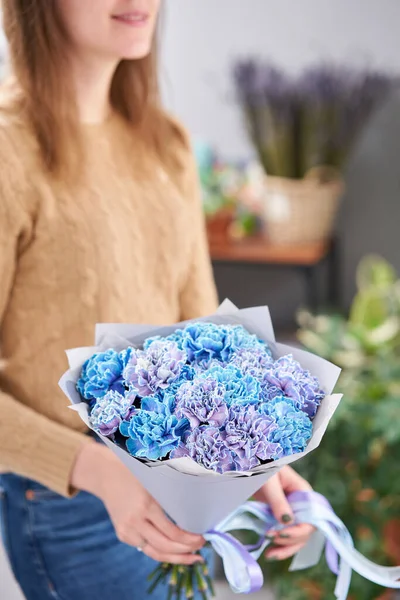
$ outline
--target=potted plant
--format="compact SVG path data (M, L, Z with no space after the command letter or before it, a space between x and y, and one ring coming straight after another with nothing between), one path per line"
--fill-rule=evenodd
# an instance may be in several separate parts
M360 264L357 277L359 289L351 308L349 318L338 315L316 316L304 312L299 315L300 325L299 340L310 350L338 364L343 370L338 386L344 397L319 449L317 458L312 456L299 462L299 470L319 492L327 496L337 513L351 531L357 549L379 564L400 564L400 479L398 475L400 451L400 281L390 265L378 257L368 257ZM287 565L265 566L276 585L278 598L296 600L326 600L332 597L333 577L322 560L318 566L308 571L287 574ZM392 600L396 597L393 589L385 593L379 587L354 574L349 600Z
M384 74L342 69L327 66L315 67L304 72L300 77L290 78L273 66L254 60L242 60L235 65L234 76L238 98L243 108L250 136L266 173L264 213L268 236L275 243L289 243L312 242L326 239L331 233L343 190L342 172L350 153L371 115L385 100L397 84L397 80Z

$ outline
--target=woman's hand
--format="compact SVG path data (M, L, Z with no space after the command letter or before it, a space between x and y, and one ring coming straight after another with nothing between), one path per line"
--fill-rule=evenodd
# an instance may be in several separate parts
M205 544L202 536L183 531L171 522L158 504L139 482L115 455L106 447L94 442L83 444L75 464L71 478L72 487L87 491L99 497L104 503L114 525L118 538L125 543L139 548L155 561L189 565L202 560L200 556L192 554Z
M290 505L286 499L286 495L295 491L310 491L312 489L308 482L299 475L289 466L285 466L279 472L268 481L264 485L253 497L257 500L269 504L276 519L287 526L293 519L293 514ZM310 524L301 524L287 527L281 532L272 531L268 532L272 539L272 543L274 547L266 552L266 556L268 560L283 560L297 553L306 543L315 529Z

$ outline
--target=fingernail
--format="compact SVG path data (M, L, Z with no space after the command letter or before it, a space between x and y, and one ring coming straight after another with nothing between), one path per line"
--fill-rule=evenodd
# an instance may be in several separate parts
M205 562L203 557L201 556L197 557L196 557L195 561L198 562L203 563Z
M283 514L285 515L282 515L281 519L283 523L288 523L292 521L292 516L288 514Z
M280 533L279 536L281 538L290 538L290 535L286 533Z

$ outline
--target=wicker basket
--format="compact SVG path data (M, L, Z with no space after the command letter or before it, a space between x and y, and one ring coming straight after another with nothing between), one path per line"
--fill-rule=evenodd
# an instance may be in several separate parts
M338 211L340 199L344 189L343 180L337 172L330 168L320 167L312 170L303 180L298 180L276 177L267 177L264 205L264 217L267 235L272 244L297 244L317 242L328 239L332 233L336 216Z

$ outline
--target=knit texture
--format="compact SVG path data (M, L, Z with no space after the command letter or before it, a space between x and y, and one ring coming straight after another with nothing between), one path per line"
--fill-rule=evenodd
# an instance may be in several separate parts
M0 461L2 468L34 479L64 495L68 495L71 470L81 445L86 442L85 427L76 413L67 408L68 402L58 386L58 380L67 367L65 348L92 345L96 322L118 322L165 324L209 314L216 309L217 300L208 253L195 164L184 132L178 124L176 140L171 141L171 152L181 153L182 168L176 178L170 178L157 159L117 115L104 124L82 126L86 160L80 186L68 182L58 183L47 174L41 164L35 140L22 117L0 104L0 346L1 352L0 387Z

